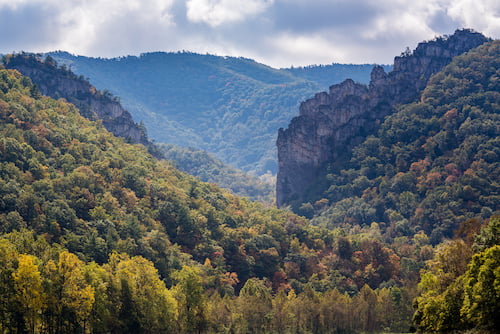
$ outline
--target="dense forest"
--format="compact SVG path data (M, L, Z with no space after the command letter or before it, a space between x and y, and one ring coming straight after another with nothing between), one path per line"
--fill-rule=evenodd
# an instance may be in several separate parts
M332 333L438 331L473 329L493 332L499 327L500 293L499 249L500 245L498 133L500 43L495 41L457 58L431 81L419 103L402 106L399 112L385 119L378 136L371 137L357 148L349 166L331 170L321 198L302 207L304 217L234 196L213 184L200 181L151 156L141 144L132 145L106 131L101 122L84 119L73 104L42 96L30 79L13 70L0 69L0 293L0 333Z
M57 62L66 66L79 75L87 77L100 90L107 90L120 97L123 104L132 114L136 121L142 121L148 130L149 136L157 142L201 149L209 152L225 163L248 172L260 175L270 172L275 175L277 169L275 139L277 130L286 125L295 114L300 102L331 85L350 77L355 77L364 82L368 82L371 65L342 65L316 66L292 69L275 69L245 58L225 57L184 52L174 53L145 53L138 57L132 56L109 59L74 56L64 52L49 53Z

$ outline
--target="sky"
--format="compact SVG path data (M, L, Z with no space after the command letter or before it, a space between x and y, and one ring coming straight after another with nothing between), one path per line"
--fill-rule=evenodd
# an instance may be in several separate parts
M276 68L337 63L368 63L391 64L394 57L409 47L414 50L418 42L454 32L458 28L471 28L495 39L500 38L500 1L496 0L0 0L0 53L10 53L15 51L42 52L61 50L80 55L108 58L157 51L173 52L184 51L250 58Z

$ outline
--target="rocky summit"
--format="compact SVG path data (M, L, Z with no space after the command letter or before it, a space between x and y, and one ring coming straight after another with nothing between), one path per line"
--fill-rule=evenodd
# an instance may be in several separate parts
M300 107L300 114L292 120L287 129L279 129L277 144L278 153L277 206L292 205L293 208L314 197L328 168L335 168L348 159L353 147L360 143L369 135L375 133L384 118L395 111L397 105L416 101L432 75L438 72L451 62L452 58L464 53L490 40L479 33L467 29L457 30L452 36L439 37L432 41L419 43L413 53L408 50L395 58L393 70L387 74L381 66L374 67L371 74L371 80L368 86L357 83L350 79L330 87L329 92L318 93L312 98L302 103Z

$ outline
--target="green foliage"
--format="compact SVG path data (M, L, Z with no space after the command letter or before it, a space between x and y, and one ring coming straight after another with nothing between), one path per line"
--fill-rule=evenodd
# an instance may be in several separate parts
M496 329L500 324L498 317L500 310L500 245L496 245L474 256L464 278L465 282L465 296L463 306L461 312L469 322L475 326L490 329Z
M427 331L448 331L463 328L463 324L460 314L460 310L463 299L463 281L462 276L466 269L468 261L470 260L470 250L462 240L454 240L439 246L435 254L434 260L428 262L427 269L421 273L421 280L419 284L420 296L416 298L417 311L414 316L414 320L418 327Z
M187 333L199 333L206 329L206 303L205 296L203 293L202 281L200 276L201 272L192 267L184 266L181 270L175 273L174 278L178 283L174 288L178 295L180 315L179 314L182 330Z
M260 333L269 331L270 315L272 308L272 298L270 289L260 280L255 278L250 278L245 284L240 293L239 302L240 303L239 308L241 311L248 333Z
M473 248L474 252L482 252L493 246L500 244L500 216L493 216L489 221L488 225L482 229L475 237Z
M500 246L498 242L498 233L495 228L498 224L499 217L494 217L476 236L476 240L482 243L485 236L495 234L493 239L497 243L485 249L476 244L472 247L460 239L439 246L433 259L427 263L427 269L422 271L419 286L419 295L415 300L416 312L414 316L414 322L419 329L429 332L459 330L474 328L493 332L499 327L498 314L500 310L500 292L498 288L500 283ZM471 258L472 249L477 251Z

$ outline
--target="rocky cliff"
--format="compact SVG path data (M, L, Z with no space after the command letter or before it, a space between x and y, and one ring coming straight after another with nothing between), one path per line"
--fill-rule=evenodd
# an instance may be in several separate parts
M141 143L148 147L148 149L154 153L157 151L148 139L144 129L139 125L134 122L129 112L123 108L117 98L106 92L101 92L97 90L86 80L77 76L69 70L64 67L58 67L55 61L50 56L43 60L38 55L22 53L4 57L4 63L6 68L11 69L16 69L24 75L30 77L33 82L39 87L41 94L56 98L63 98L77 106L83 116L92 120L100 119L107 130L118 136L123 138L132 143Z
M432 75L438 72L455 57L488 41L482 34L465 29L458 30L451 36L437 38L433 41L420 43L413 52L407 51L395 58L393 70L387 74L379 65L372 70L370 83L368 86L356 83L349 79L339 84L331 86L328 92L322 92L301 104L299 116L294 118L287 129L279 129L277 144L278 153L277 206L290 205L296 209L301 203L314 199L328 168L334 168L347 160L353 147L361 142L369 135L374 133L385 117L393 112L397 105L416 101Z

